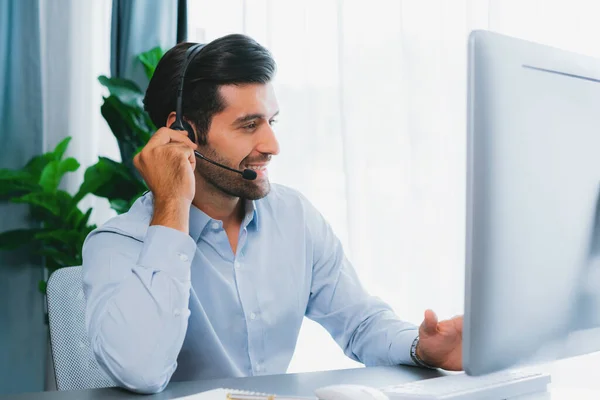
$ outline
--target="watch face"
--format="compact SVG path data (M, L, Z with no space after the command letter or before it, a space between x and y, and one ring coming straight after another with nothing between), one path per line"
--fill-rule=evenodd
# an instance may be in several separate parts
M411 358L415 364L416 364L421 367L433 369L436 369L436 367L431 366L426 363L419 358L416 353L416 349L419 342L419 336L417 336L414 340L411 346L410 353Z
M422 364L421 360L417 357L416 350L419 340L419 336L417 336L413 341L411 346L410 353L411 357L413 360L417 365L421 365Z

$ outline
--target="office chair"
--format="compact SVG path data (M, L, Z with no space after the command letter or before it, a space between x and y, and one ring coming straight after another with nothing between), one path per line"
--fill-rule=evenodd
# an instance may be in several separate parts
M47 298L50 338L57 390L71 390L110 387L116 386L112 380L105 374L98 364L91 349L85 325L85 300L82 285L82 274L81 267L69 267L56 270L49 278L47 288Z

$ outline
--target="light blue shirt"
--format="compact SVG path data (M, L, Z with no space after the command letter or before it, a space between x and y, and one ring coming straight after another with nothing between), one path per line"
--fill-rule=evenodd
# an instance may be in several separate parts
M189 235L163 226L149 226L153 210L153 198L151 192L140 198L128 212L112 219L89 235L83 247L83 269L84 291L87 300L86 321L92 348L100 365L117 384L134 391L149 393L162 391L171 379L175 381L285 373L291 360L304 315L316 321L326 328L348 357L368 365L414 364L410 357L410 347L417 334L417 327L399 319L389 306L363 289L350 262L346 259L340 242L320 213L297 191L273 184L270 194L261 200L247 203L236 255L232 250L221 221L215 220L193 206L190 211Z

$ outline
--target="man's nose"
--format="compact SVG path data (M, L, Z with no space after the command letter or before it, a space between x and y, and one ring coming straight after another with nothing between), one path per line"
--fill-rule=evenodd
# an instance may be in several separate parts
M267 124L266 127L262 133L261 141L257 147L257 151L262 152L260 153L267 154L278 155L280 151L279 144L272 126Z

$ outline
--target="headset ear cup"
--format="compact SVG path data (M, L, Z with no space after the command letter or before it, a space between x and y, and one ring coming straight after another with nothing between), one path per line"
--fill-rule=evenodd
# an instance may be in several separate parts
M188 134L188 138L194 143L196 143L196 139L194 130L190 124L186 121L183 121L182 123L183 127Z

